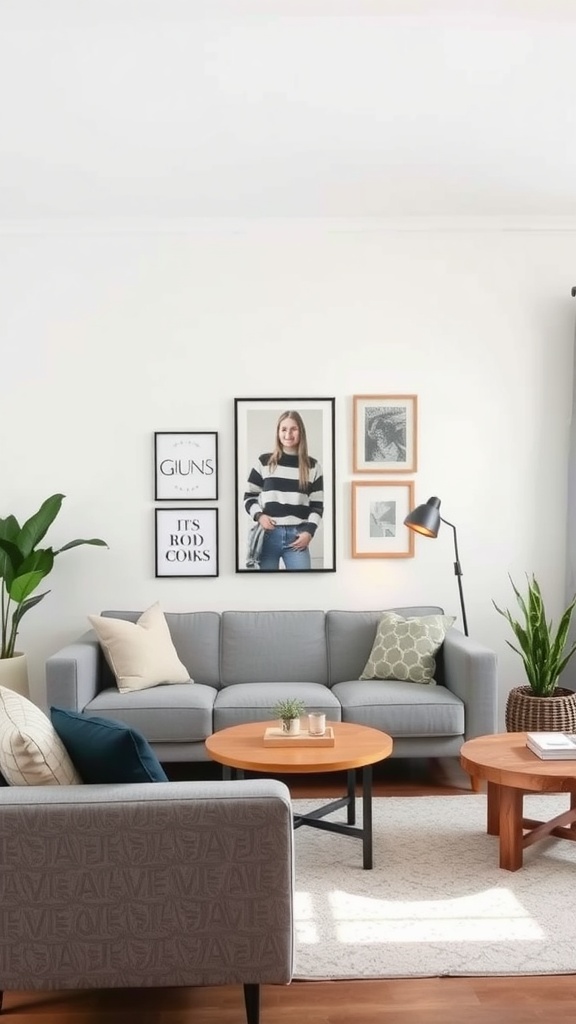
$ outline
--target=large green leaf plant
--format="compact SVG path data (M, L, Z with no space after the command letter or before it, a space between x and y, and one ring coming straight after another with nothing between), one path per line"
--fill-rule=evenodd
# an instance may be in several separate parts
M0 659L14 658L16 640L22 617L50 592L34 593L42 581L52 570L56 556L65 551L78 546L87 544L107 547L106 542L98 538L73 540L55 551L51 546L42 548L38 546L59 513L65 495L55 493L44 501L38 511L21 526L13 514L0 521Z
M563 613L556 631L551 620L547 621L544 603L539 585L534 576L527 576L528 588L526 598L522 596L511 577L509 577L519 606L522 613L521 619L514 619L509 610L500 608L493 600L494 608L508 620L517 640L518 646L507 640L507 644L522 658L528 682L534 696L545 697L553 695L557 685L559 677L576 650L576 641L566 651L569 627L576 602L576 595Z

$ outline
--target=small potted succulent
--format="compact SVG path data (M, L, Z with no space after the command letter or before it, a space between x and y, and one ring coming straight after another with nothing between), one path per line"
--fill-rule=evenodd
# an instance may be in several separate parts
M306 712L306 704L300 698L286 698L277 702L272 711L275 716L282 721L282 726L283 732L294 735L300 732L300 717Z

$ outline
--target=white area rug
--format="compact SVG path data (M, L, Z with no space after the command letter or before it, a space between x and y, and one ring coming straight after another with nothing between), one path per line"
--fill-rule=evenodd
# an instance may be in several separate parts
M361 840L302 827L295 831L296 865L296 948L295 977L299 979L343 979L400 977L559 974L576 972L576 843L547 838L524 851L524 867L515 873L498 868L498 839L486 835L486 796L466 794L440 797L379 797L374 799L374 869L363 870ZM526 796L524 815L546 821L569 807L569 796ZM293 806L303 810L318 806L322 800L296 800ZM343 809L333 815L331 820L345 820Z

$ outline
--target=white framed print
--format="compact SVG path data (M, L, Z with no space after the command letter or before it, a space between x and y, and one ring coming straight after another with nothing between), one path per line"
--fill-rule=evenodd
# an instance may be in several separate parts
M218 500L218 436L216 432L199 431L191 432L154 432L155 497L156 501L209 500Z
M404 525L404 520L414 505L414 486L412 481L352 481L352 558L391 558L414 557L414 532Z
M218 562L218 510L214 508L172 508L168 509L155 509L155 577L215 577L219 575Z

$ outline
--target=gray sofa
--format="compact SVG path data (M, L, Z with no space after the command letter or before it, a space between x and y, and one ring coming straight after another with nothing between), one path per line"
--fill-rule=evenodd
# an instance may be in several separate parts
M366 724L383 730L394 738L393 757L457 756L464 740L497 731L496 654L455 628L449 629L437 659L436 685L358 679L369 656L382 610L284 610L165 613L178 656L186 666L195 684L171 684L120 694L92 630L48 658L46 666L46 703L123 721L143 732L162 762L207 760L204 741L212 732L240 722L272 719L272 706L283 696L300 696L309 709L325 710L328 720ZM428 606L390 609L406 616L443 613L441 608ZM136 622L141 612L109 611L102 614Z
M293 974L293 829L289 790L280 781L266 779L231 782L172 782L135 785L7 787L0 789L0 847L3 853L0 910L0 1007L3 991L230 985L243 984L248 1024L258 1024L260 984L288 984Z

